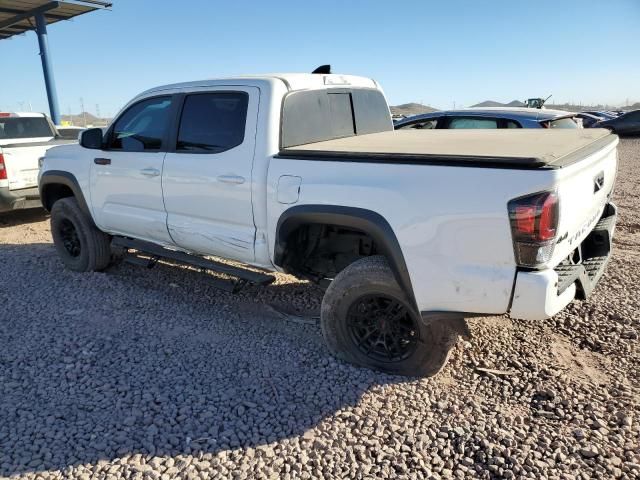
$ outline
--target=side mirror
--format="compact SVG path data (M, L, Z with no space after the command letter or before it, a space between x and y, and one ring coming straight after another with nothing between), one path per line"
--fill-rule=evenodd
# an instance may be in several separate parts
M102 149L103 139L103 133L101 128L92 128L84 131L80 134L80 145L85 148L90 149Z

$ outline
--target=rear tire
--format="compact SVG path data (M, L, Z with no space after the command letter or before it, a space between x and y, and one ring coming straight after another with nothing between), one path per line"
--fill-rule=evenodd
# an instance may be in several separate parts
M97 271L104 270L109 264L111 259L110 236L99 230L93 223L89 216L81 210L75 198L71 197L66 197L55 202L51 210L51 231L55 247L65 266L71 270L80 272Z
M336 357L357 365L394 374L412 376L432 376L439 372L447 362L450 350L455 345L458 334L444 321L434 321L426 325L414 311L406 295L398 284L386 258L379 256L373 256L358 260L339 273L329 286L323 298L321 310L321 327L324 338L330 350Z

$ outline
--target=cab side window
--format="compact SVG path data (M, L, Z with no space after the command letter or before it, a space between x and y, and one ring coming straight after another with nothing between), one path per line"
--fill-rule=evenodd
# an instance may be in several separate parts
M399 129L433 129L437 128L438 118L432 118L434 119L429 119L405 125L398 128Z
M176 148L176 152L203 153L220 153L231 149L242 144L244 140L248 103L248 94L244 92L215 92L216 93L189 94L185 99L179 126Z
M451 129L498 129L498 123L496 119L484 118L473 118L455 117L450 120L448 128Z
M155 97L136 103L122 114L114 124L108 146L109 150L116 150L136 152L147 151L157 151L161 149L164 136L170 121L171 97Z

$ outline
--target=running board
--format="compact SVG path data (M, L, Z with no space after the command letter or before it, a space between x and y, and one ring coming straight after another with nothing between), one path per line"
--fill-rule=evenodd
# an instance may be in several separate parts
M275 280L274 276L226 264L216 261L174 250L168 249L150 242L122 237L113 237L111 246L125 248L124 261L136 265L151 268L161 259L198 268L203 272L210 271L227 275L237 279L228 281L220 279L207 275L209 283L216 288L235 293L248 283L261 286L270 284ZM130 248L136 252L129 252Z

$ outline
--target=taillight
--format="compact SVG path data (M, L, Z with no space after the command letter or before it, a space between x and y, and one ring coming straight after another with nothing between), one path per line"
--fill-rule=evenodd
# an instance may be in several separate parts
M7 175L6 166L4 161L4 157L2 153L0 153L0 180L5 180L8 178Z
M508 208L511 226L515 254L518 265L534 268L540 267L550 260L554 249L559 217L559 201L556 192L543 192L514 199L508 203Z

